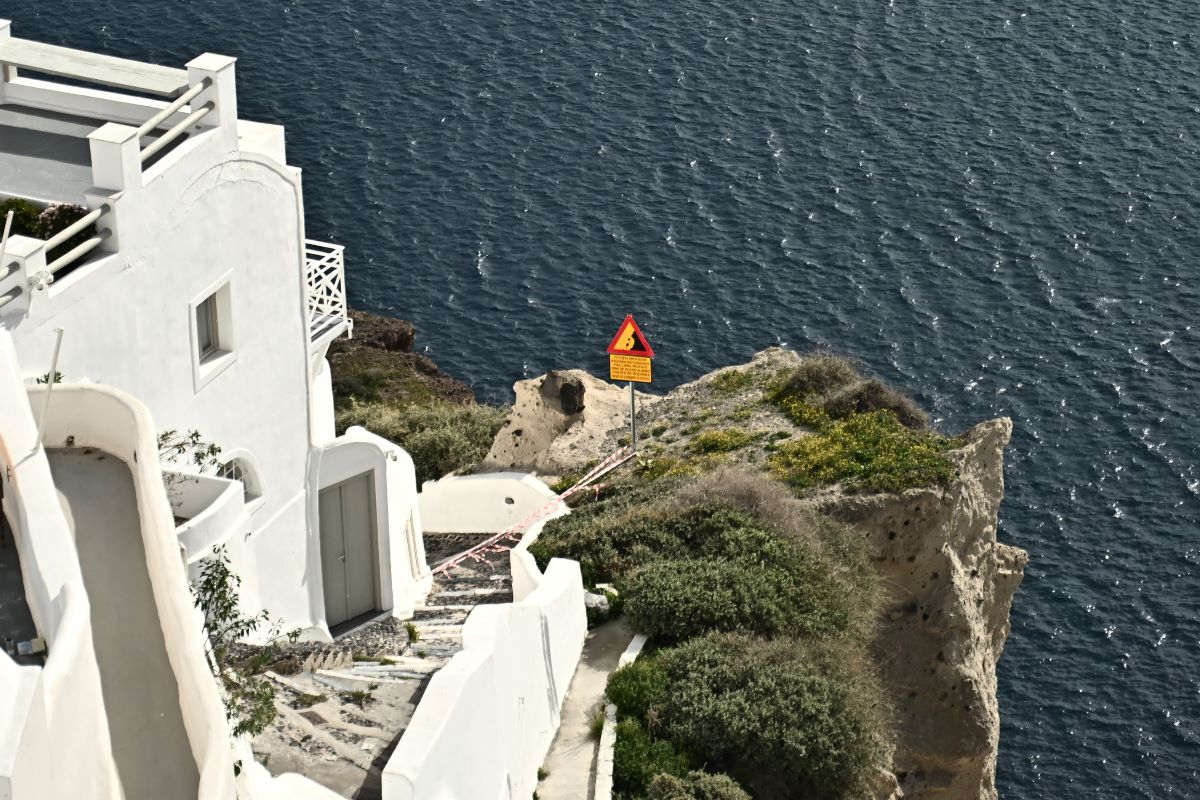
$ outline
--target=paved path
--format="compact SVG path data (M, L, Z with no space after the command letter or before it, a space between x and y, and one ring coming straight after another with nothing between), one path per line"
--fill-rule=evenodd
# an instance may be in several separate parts
M181 716L176 678L169 662L148 573L133 483L129 469L119 459L95 450L58 450L49 452L49 461L61 504L75 538L83 579L90 603L94 645L117 770L126 800L181 800L198 796L198 773Z
M537 788L538 800L589 800L593 797L595 760L598 740L592 737L588 724L595 709L601 704L609 674L616 669L619 658L633 637L633 633L622 618L589 631L580 663L571 681L563 707L560 726L543 766L547 775Z

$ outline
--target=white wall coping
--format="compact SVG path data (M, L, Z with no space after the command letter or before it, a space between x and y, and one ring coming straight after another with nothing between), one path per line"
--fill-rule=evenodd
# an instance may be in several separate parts
M615 705L610 702L605 704L605 719L597 752L595 790L592 800L611 800L613 793L613 777L614 751L616 738L617 710ZM618 669L632 663L638 658L648 639L645 634L636 634L620 657L618 663Z

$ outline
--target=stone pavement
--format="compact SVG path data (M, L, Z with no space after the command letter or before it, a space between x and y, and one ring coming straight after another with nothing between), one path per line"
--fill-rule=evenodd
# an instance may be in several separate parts
M537 789L538 800L589 800L593 797L595 761L598 738L593 738L589 729L589 721L597 708L601 708L608 676L617 666L619 658L633 637L633 632L622 617L589 631L580 663L570 683L563 707L560 726L543 766L546 776Z

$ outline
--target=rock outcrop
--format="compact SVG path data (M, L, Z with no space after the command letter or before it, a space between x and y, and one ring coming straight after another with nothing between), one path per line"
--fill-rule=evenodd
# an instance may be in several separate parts
M330 346L327 356L331 368L334 396L340 407L352 398L362 401L398 404L423 403L440 400L458 404L475 403L474 393L470 386L446 374L428 357L411 352L415 335L414 326L408 322L352 310L350 315L354 323L353 338L335 340Z
M553 371L534 379L517 382L514 386L516 398L508 419L481 465L482 469L513 469L557 476L577 469L600 456L606 439L615 428L628 424L629 402L627 390L592 376L582 370ZM654 396L638 393L639 412L660 400Z
M1029 555L997 541L997 518L1004 491L1002 454L1011 436L1012 422L1004 418L982 423L962 436L963 446L949 453L958 475L949 486L881 495L848 495L835 487L812 493L805 499L824 512L857 526L870 541L888 599L876 644L878 661L895 713L897 736L892 771L881 775L876 797L927 800L995 800L994 780L999 736L996 667L1009 631L1009 610ZM517 383L517 404L484 463L496 468L519 468L557 475L576 469L612 451L627 422L628 398L624 390L575 369ZM737 425L769 443L772 430L797 429L768 404L762 403L761 378L794 367L799 358L793 352L773 349L757 354L751 364L720 370L676 389L662 398L645 397L647 453L686 453L690 433L706 427ZM728 371L748 373L756 382L742 393L728 389L738 382L716 376ZM747 466L764 461L767 453L750 446L729 456Z
M1012 421L1003 418L979 424L964 436L966 445L950 453L959 477L945 489L912 490L896 495L826 497L818 503L823 511L858 526L870 539L888 599L877 642L878 656L895 711L898 736L893 768L905 798L948 800L993 800L997 795L994 782L1000 723L996 695L996 666L1009 631L1009 609L1029 556L1024 551L997 542L997 513L1003 496L1003 452L1011 435Z

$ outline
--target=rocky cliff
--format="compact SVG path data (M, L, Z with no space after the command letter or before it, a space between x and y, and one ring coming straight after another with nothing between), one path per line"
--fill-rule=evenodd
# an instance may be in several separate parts
M888 598L877 640L877 655L894 707L898 737L893 769L904 797L955 800L988 800L997 797L994 780L999 736L996 667L1010 629L1009 610L1028 558L1025 551L997 542L997 515L1003 496L1003 451L1011 436L1012 421L1002 418L980 424L965 434L966 445L948 454L957 468L958 478L945 489L910 490L898 495L855 496L835 495L816 500L823 511L855 525L869 538Z
M877 660L893 706L897 736L892 770L878 796L949 800L990 800L996 797L994 777L999 736L999 714L996 697L996 666L1009 631L1009 610L1028 558L1026 552L997 542L997 516L1003 496L1003 452L1012 432L1010 419L984 422L961 436L961 445L947 454L957 473L949 485L884 495L849 494L834 486L810 492L802 500L859 528L869 541L887 596L876 644ZM515 384L517 400L508 422L496 438L484 466L530 470L559 475L579 469L611 451L628 431L628 395L624 389L576 370L550 374ZM758 354L750 364L719 370L662 397L640 396L638 414L647 437L646 458L685 453L694 434L723 425L735 425L759 444L722 456L749 466L762 464L776 436L804 434L762 400L763 390L755 377L781 373L799 362L795 353L774 349Z
M352 338L337 339L331 344L327 357L330 364L335 398L340 407L352 399L403 405L441 400L458 404L470 404L475 402L474 393L468 385L446 374L428 357L412 352L415 335L414 326L408 322L352 310L350 314L354 324Z

